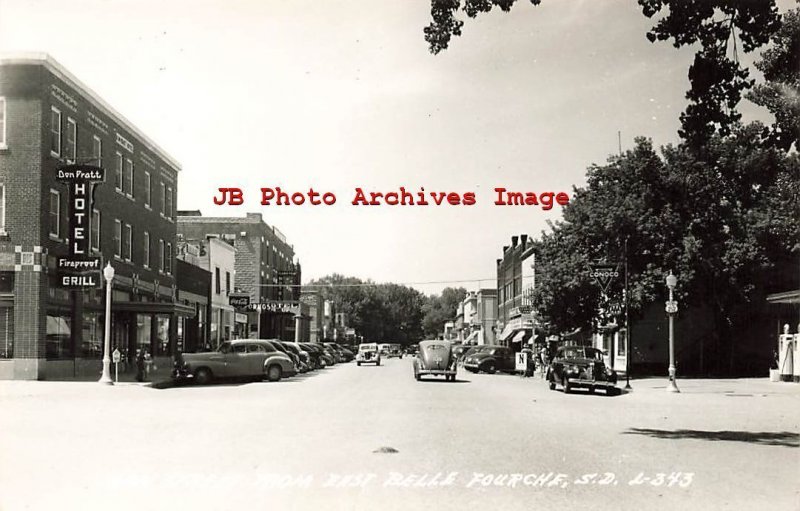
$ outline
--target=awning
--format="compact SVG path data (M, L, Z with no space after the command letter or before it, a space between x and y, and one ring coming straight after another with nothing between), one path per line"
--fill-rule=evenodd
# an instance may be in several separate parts
M112 312L128 312L148 314L175 314L188 317L194 317L196 313L195 307L179 303L163 302L142 302L120 301L112 301L111 308Z
M518 329L515 334L511 341L513 343L524 343L533 333L531 329Z
M475 330L477 331L473 331L464 341L464 344L471 344L469 343L476 344L477 342L477 338L480 332L481 331Z
M766 298L767 302L771 303L790 304L800 304L800 290L793 290L795 291L790 291L768 295Z
M505 342L508 338L512 336L515 330L515 329L511 324L507 324L502 331L498 338L499 342Z

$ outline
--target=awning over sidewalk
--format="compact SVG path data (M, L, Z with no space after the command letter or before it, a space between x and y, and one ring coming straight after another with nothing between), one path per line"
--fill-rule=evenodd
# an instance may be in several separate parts
M767 302L771 303L788 304L800 304L800 289L796 290L779 293L771 294L766 297Z
M506 342L514 333L515 329L511 324L507 324L502 331L498 337L498 341L502 342Z
M517 330L513 337L511 341L513 343L523 343L532 336L533 331L530 329L524 328L526 329L521 329Z
M475 330L477 331L473 331L464 341L464 344L477 344L477 339L480 332L481 331Z
M147 314L175 314L188 317L194 317L196 313L195 307L179 303L161 302L142 302L120 301L112 301L112 312L129 312Z

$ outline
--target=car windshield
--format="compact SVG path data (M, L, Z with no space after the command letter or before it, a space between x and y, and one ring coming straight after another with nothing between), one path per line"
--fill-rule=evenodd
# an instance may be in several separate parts
M433 344L425 346L425 349L431 351L446 350L446 346L439 344Z
M587 358L584 348L568 348L563 351L562 358Z
M229 353L231 350L231 345L229 342L225 342L219 346L218 351L221 353Z

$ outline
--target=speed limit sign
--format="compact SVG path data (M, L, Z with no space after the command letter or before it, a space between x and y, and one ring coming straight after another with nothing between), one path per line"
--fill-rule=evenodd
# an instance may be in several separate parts
M121 360L121 352L117 349L115 349L112 354L112 359L114 363L119 363Z

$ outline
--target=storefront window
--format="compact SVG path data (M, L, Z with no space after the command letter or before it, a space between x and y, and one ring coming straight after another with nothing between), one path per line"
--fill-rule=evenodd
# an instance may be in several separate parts
M149 315L137 314L136 346L136 351L145 350L151 353L151 337L152 317Z
M157 326L157 335L154 348L155 350L154 356L170 356L169 343L169 316L163 315L156 316Z
M46 357L49 359L64 359L73 357L71 327L71 319L69 315L58 313L47 314L46 325Z
M199 348L204 347L207 341L205 334L205 326L207 322L207 312L206 305L198 304L197 307L198 329L197 334L197 339L196 346Z
M617 354L619 356L624 357L626 353L627 337L627 332L624 330L620 330L618 339Z
M102 342L104 325L101 319L100 313L96 312L84 312L82 316L82 341L79 356L83 358L101 358L102 354Z
M14 317L14 311L13 307L0 308L0 358L7 359L13 358L13 349L14 329L13 325Z
M218 337L219 333L219 309L212 308L211 314L210 329L210 337L209 342L211 345L212 349L217 349L219 345L219 341Z

